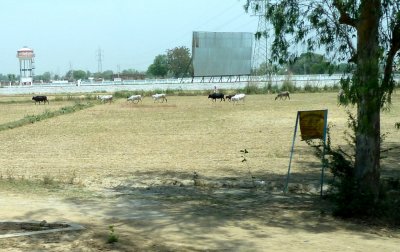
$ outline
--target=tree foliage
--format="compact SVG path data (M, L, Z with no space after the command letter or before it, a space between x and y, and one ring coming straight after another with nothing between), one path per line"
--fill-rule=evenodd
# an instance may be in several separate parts
M7 80L11 82L15 82L17 79L15 75L16 74L8 74L7 76Z
M132 79L136 80L141 79L145 79L146 74L137 70L133 69L125 69L127 70L123 70L119 76L123 79Z
M332 66L325 58L323 55L318 54L310 52L302 54L292 62L289 64L288 68L291 73L296 74L327 74L333 71Z
M161 54L163 55L157 55L154 60L152 64L148 67L147 73L150 75L157 77L165 77L168 73L167 55Z
M299 56L294 58L283 65L273 64L266 65L266 62L261 63L257 68L253 69L253 74L255 75L278 74L285 74L289 73L298 75L311 74L324 74L343 73L347 71L351 68L351 64L345 63L336 64L331 62L323 55L311 52L306 52L308 53L303 53Z
M267 2L265 17L272 26L273 36L271 55L273 60L283 64L298 57L296 48L299 44L305 46L309 52L319 48L324 48L327 56L332 60L352 62L357 65L358 50L361 32L369 33L372 31L366 29L376 13L377 33L378 50L373 57L379 60L379 65L383 67L382 76L379 87L381 91L379 95L382 107L390 99L394 86L392 75L393 67L399 64L400 34L400 1L393 0L297 0L272 0ZM261 8L250 0L246 0L245 9L254 8ZM356 97L351 97L353 105L357 103Z
M88 78L86 72L87 71L80 70L77 70L73 71L73 78L76 80L82 79L86 79Z
M340 61L347 61L354 65L354 70L348 78L342 80L342 88L349 103L357 106L355 137L355 161L354 166L355 182L359 185L357 189L359 195L372 195L378 200L380 180L380 146L381 142L380 125L380 110L390 103L395 84L393 80L393 67L399 59L400 41L400 1L396 0L271 0L267 2L265 17L271 26L274 35L272 41L272 60L282 64L296 56L296 46L300 44L310 51L314 51L318 48L325 49L327 57ZM245 7L247 10L254 7L259 2L247 0Z
M191 56L189 48L185 47L186 46L182 46L180 47L176 47L172 49L167 50L167 62L169 70L173 75L175 78L191 76L193 72L193 71L191 67Z

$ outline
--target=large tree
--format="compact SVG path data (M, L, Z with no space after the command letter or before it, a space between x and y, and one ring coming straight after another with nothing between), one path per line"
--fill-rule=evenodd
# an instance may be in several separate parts
M355 133L355 175L358 193L362 195L372 195L374 200L378 198L380 179L380 152L381 148L380 115L381 109L390 102L392 92L394 88L392 73L395 60L398 60L400 45L400 0L270 0L266 1L265 16L272 28L274 35L272 43L272 58L281 62L289 57L290 51L294 51L293 45L303 44L311 51L318 47L324 48L330 57L340 60L347 60L355 65L355 69L350 78L343 87L350 102L355 105L357 109ZM261 9L260 1L248 0L245 8ZM257 36L263 35L258 32Z
M168 72L167 55L161 54L163 55L157 55L154 60L152 64L148 67L147 73L153 76L158 77L164 77L166 76Z
M173 49L167 50L167 61L169 68L170 71L176 78L181 77L185 77L190 76L193 71L192 71L190 67L191 65L191 56L189 48L188 48L184 46L180 46L182 47L177 47Z

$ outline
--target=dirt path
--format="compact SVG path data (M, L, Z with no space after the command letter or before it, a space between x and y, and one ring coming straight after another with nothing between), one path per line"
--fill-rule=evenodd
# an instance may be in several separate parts
M44 220L48 222L63 221L78 223L86 227L85 231L61 233L4 239L0 239L0 251L400 251L400 232L347 223L333 218L324 212L326 208L317 196L294 194L284 195L280 192L267 192L263 190L237 189L207 189L185 186L159 186L140 189L116 188L102 192L94 198L79 199L35 196L29 198L19 194L0 194L0 214L4 220ZM113 225L120 240L114 244L107 243L109 225Z

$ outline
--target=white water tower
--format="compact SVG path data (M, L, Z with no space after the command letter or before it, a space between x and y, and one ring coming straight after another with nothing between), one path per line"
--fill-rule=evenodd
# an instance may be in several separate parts
M17 58L19 59L20 67L20 84L23 85L32 85L33 81L34 71L34 61L35 55L33 49L31 49L27 47L23 47L17 51Z

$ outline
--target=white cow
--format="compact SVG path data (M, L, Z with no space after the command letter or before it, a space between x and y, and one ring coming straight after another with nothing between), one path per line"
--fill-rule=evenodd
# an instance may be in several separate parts
M111 104L113 97L112 95L99 95L98 94L97 99L101 100L104 104L106 102L110 102Z
M243 101L244 104L244 100L246 95L244 94L237 94L232 97L231 98L231 102L232 100L233 104L240 102L238 101Z
M161 102L164 102L164 100L167 102L166 94L156 94L152 95L152 97L155 103L157 101L158 103L161 99Z
M126 99L128 100L126 101L130 101L137 104L137 103L142 102L142 96L140 95L132 95Z

